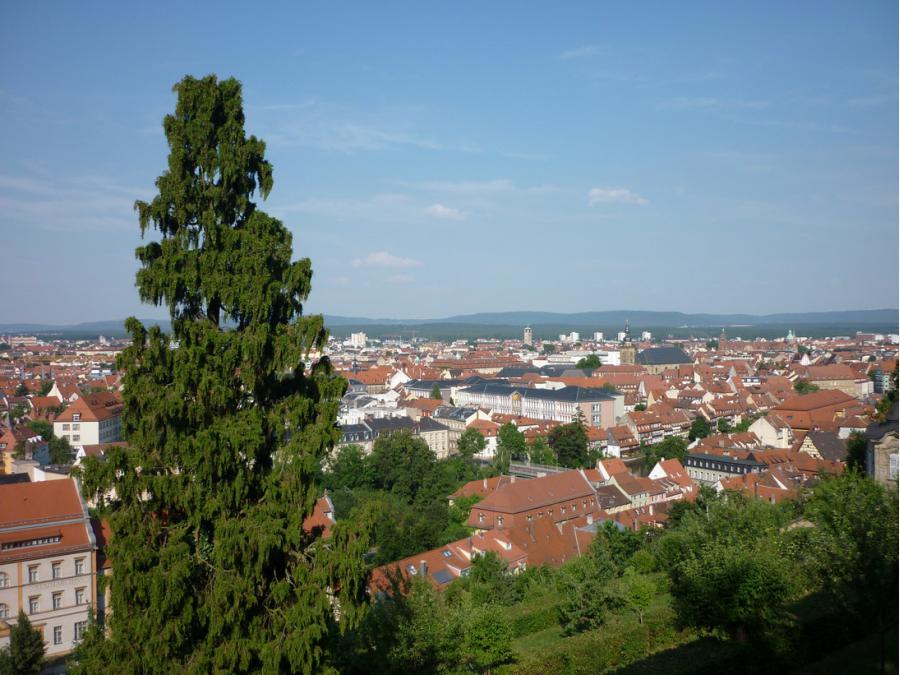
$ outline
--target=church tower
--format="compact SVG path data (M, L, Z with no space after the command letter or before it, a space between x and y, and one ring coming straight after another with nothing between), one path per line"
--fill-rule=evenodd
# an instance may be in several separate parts
M631 340L629 323L626 319L624 334L620 348L620 365L635 365L636 349Z

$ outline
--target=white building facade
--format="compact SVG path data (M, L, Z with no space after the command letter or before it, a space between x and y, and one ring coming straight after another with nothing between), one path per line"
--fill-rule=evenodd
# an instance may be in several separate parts
M74 479L54 481L0 485L0 649L8 645L10 629L16 624L20 608L27 614L31 623L43 636L48 656L63 655L73 650L87 629L91 607L96 604L96 542L87 511Z

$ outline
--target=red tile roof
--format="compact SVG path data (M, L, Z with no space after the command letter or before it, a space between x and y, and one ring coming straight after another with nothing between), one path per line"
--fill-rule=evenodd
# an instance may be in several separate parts
M489 511L508 514L513 514L561 502L594 495L594 490L585 476L576 469L535 479L518 481L492 493L480 502L478 506L479 511Z

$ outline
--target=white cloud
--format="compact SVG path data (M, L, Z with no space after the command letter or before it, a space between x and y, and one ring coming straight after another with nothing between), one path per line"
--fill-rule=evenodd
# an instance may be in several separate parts
M599 46L595 45L587 45L562 52L559 56L560 59L565 60L569 60L589 57L595 55L599 50Z
M371 253L363 258L354 259L352 262L353 267L373 267L396 268L404 268L423 267L423 262L414 259L396 256L386 251L380 251Z
M457 209L438 203L424 209L424 212L428 215L435 218L447 220L462 220L464 216L462 212Z
M647 199L637 194L626 188L606 188L594 187L588 193L588 202L590 206L595 206L603 204L622 204L643 205L648 203Z

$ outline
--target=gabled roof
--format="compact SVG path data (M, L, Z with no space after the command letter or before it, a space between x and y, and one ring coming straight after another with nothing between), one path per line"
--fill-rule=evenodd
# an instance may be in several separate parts
M836 406L853 403L857 402L855 398L843 392L836 390L822 390L812 393L794 396L787 399L781 404L775 407L773 411L810 411L829 406Z
M846 442L832 432L812 430L807 433L806 439L813 444L823 459L835 461L842 461L846 460L847 454L847 449Z
M85 509L73 479L61 479L29 483L8 484L0 486L0 564L17 560L30 559L68 552L90 550L93 545L92 535L88 533L89 523ZM24 547L20 542L29 542Z
M479 503L477 507L478 511L488 511L511 514L517 513L561 502L594 495L595 491L584 475L575 469L534 479L518 481L492 493Z

